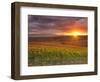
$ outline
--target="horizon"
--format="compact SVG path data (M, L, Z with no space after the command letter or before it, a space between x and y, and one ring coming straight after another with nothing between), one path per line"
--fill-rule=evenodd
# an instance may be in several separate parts
M72 35L53 35L51 36L29 36L29 38L31 37L35 38L33 37L49 37L47 38L52 37L76 37ZM79 36L75 36L78 37L84 37L89 35L77 35Z

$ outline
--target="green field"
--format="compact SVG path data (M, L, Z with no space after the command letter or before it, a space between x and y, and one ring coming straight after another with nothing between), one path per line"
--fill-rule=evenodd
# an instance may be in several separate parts
M49 43L45 44L47 43L43 44L39 44L33 43L31 44L30 42L28 50L28 66L42 66L57 65L62 65L77 64L86 64L87 62L87 47L72 46L68 46L60 44L60 45L56 43L56 45L54 44L47 44Z

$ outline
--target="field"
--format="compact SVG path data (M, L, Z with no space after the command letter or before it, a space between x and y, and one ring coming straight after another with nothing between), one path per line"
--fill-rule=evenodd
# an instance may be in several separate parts
M60 37L56 36L58 37L29 37L28 42L29 42L28 45L28 66L42 66L57 65L63 65L78 64L86 64L87 62L87 36L80 36L76 37L68 36L58 36Z

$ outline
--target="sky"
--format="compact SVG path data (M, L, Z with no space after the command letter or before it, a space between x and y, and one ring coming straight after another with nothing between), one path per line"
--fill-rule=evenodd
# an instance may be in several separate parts
M55 36L60 35L58 36L65 35L72 35L74 33L79 33L81 35L87 35L87 30L88 26L87 28L88 18L86 17L78 17L62 16L47 16L43 15L45 16L41 15L28 15L28 33L29 37L44 37Z

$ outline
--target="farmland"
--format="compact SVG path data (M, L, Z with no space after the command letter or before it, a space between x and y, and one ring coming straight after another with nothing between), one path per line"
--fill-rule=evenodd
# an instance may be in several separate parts
M57 65L62 65L77 64L86 64L87 62L87 36L71 37L73 36L58 36L60 37L56 36L58 37L29 37L28 42L28 66L42 66Z

